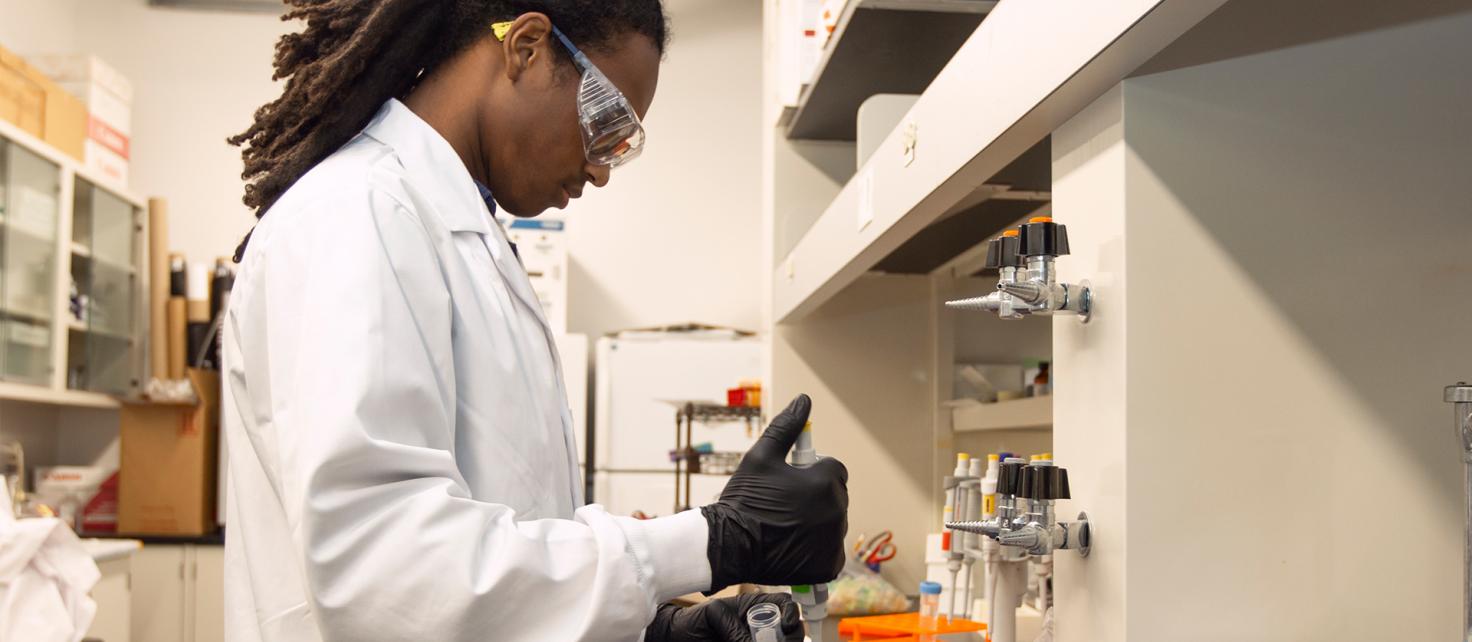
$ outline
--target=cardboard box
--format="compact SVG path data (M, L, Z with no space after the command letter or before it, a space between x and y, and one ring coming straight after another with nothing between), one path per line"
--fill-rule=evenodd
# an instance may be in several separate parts
M0 47L0 118L16 125L23 130L39 138L44 137L45 87L29 72L29 66L14 54Z
M95 55L40 55L31 58L32 64L80 101L86 111L85 143L83 149L84 164L91 169L121 183L126 183L130 159L131 111L133 88L127 78Z
M87 135L87 110L79 99L72 95L22 58L0 47L0 118L14 123L22 129L78 160L83 160L84 145Z
M196 404L124 403L121 413L121 455L118 524L119 533L138 535L205 535L216 529L216 490L217 484L220 383L218 373L190 369L187 374L199 399Z

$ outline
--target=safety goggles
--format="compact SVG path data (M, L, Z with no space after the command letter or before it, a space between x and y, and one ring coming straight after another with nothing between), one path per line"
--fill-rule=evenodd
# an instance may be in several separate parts
M560 30L553 26L553 33L571 53L575 65L581 73L577 102L579 121L587 160L594 164L611 168L622 166L640 155L645 141L644 129L632 106L622 93ZM513 23L501 22L493 25L493 31L498 40L503 40Z

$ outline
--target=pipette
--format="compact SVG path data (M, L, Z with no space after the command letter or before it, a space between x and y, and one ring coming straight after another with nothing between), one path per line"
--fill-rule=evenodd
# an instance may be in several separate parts
M824 583L813 585L795 585L791 587L793 598L800 608L801 616L804 622L808 638L813 642L822 642L823 622L827 614L828 585ZM798 468L806 468L812 466L818 459L812 440L811 422L807 422L794 445L790 460L791 465Z
M962 565L964 546L964 533L953 533L946 530L943 537L947 551L947 567L950 573L950 605L947 611L948 624L957 613L956 600L959 592L958 575ZM947 493L946 504L943 510L943 520L951 520L964 514L966 500L963 489L958 481L968 473L970 456L966 453L958 453L953 478L957 482ZM948 522L943 521L942 528Z

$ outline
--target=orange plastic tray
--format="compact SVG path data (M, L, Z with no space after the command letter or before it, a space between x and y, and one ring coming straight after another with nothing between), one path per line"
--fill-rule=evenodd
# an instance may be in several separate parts
M947 622L943 615L934 629L923 628L919 622L919 614L914 612L900 614L846 618L839 622L839 634L850 635L853 641L858 642L867 639L888 642L903 642L907 640L920 640L921 635L931 635L985 631L985 624L962 619L955 619Z

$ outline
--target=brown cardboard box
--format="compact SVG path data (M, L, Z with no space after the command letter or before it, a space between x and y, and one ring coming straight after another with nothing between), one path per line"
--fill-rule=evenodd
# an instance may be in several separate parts
M111 179L120 184L127 184L130 150L131 108L134 92L130 81L105 61L94 55L73 53L32 55L28 59L29 63L78 99L88 112L87 139L83 142L85 166L97 174Z
M187 373L199 398L198 404L124 403L121 413L121 451L118 526L119 533L141 535L205 535L216 530L216 508L220 381L217 373L190 369Z
M43 140L80 162L84 159L85 146L88 136L88 112L86 106L77 98L53 83L48 83L46 92Z
M78 160L82 160L87 136L88 113L84 104L14 53L0 47L0 118L10 122Z
M45 87L32 75L30 67L18 56L0 47L0 118L16 125L25 131L39 138L44 137L45 100Z

